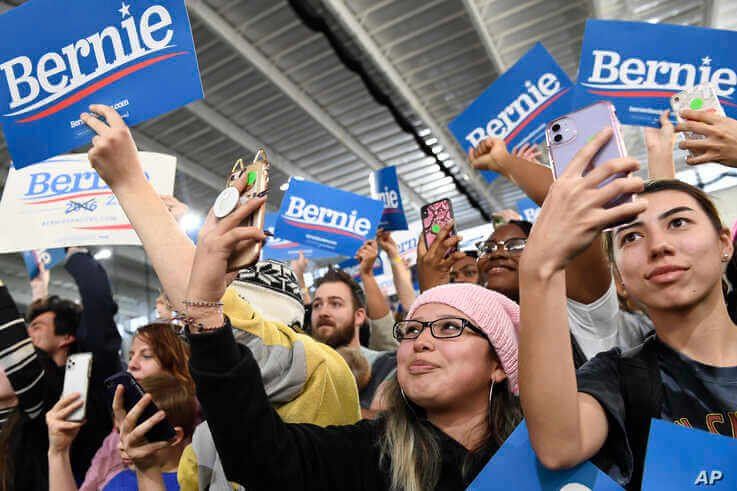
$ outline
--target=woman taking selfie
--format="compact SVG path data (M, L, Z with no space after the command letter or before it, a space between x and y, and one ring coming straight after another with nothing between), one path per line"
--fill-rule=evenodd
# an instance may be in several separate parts
M425 292L413 303L406 320L396 324L394 333L400 344L397 354L397 377L388 389L389 409L377 420L360 422L354 425L322 428L313 425L284 423L268 402L256 362L247 347L237 345L217 303L225 291L226 262L232 252L252 240L264 240L264 234L255 228L237 227L251 208L244 205L217 223L211 213L198 245L188 290L188 300L201 305L188 311L192 356L190 366L197 388L197 394L208 421L228 479L251 489L400 489L412 490L465 489L521 419L517 399L517 305L501 295L475 285L445 285Z
M644 182L636 177L619 178L599 187L610 176L635 170L638 164L631 159L616 159L582 176L589 161L610 136L602 133L581 150L561 178L552 186L530 238L520 268L522 323L520 346L520 373L521 399L532 443L542 464L554 469L570 467L591 458L628 489L640 489L650 417L733 437L730 415L737 407L737 327L729 318L722 290L722 274L734 251L729 231L723 227L714 205L700 189L676 180ZM646 307L656 331L643 345L623 353L617 348L597 355L578 371L574 371L565 305L565 267L602 228L632 220L607 232L611 258L630 296ZM635 200L606 210L603 205L622 193L639 193ZM569 226L559 227L561 217Z

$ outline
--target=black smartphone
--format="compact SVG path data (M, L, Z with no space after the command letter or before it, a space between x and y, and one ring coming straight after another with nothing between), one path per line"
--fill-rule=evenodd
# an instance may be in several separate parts
M124 407L127 413L138 403L145 394L144 390L131 374L127 372L121 372L111 376L105 380L104 384L109 396L110 406L112 409L112 402L118 385L124 386ZM146 439L150 442L157 441L168 441L172 439L176 436L175 430L168 420L165 418L150 429L145 435ZM138 420L138 425L160 411L152 400L144 409L142 414Z

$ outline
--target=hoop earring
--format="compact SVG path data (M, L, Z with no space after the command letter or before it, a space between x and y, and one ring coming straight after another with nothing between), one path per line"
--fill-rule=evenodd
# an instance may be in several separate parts
M489 428L491 431L492 423L492 410L491 412L493 402L492 401L493 397L493 393L495 382L493 378L489 394L489 403L488 418L488 422Z

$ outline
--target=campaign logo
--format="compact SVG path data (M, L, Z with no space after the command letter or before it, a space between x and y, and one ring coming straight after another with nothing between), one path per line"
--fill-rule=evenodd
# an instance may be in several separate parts
M21 168L90 141L92 133L78 117L92 103L108 104L118 110L130 126L203 97L189 23L183 0L142 0L117 3L86 0L63 2L52 0L35 0L15 8L0 16L0 31L8 42L0 44L0 119L16 167Z
M544 126L548 121L570 112L571 108L573 83L541 43L537 43L534 47L484 91L468 108L449 124L449 128L466 152L489 136L503 139L510 149L526 143L539 143L544 137ZM488 181L492 176L486 175Z
M336 254L328 252L309 246L292 241L283 239L273 236L266 239L262 251L262 258L286 261L297 259L300 252L307 258L315 260L328 258L337 256ZM278 214L271 212L267 212L265 218L264 229L274 233L276 221Z
M289 189L283 199L275 227L275 235L281 238L316 247L352 257L361 245L371 237L375 236L381 214L383 210L383 202L312 182L291 179Z
M702 83L709 83L714 87L727 115L737 118L737 105L734 95L737 84L737 56L732 48L737 42L737 32L698 27L618 21L587 20L582 47L578 83L575 90L575 101L577 108L601 100L608 100L615 104L619 120L624 124L659 126L658 119L661 112L670 108L670 97L676 93Z
M372 198L381 200L384 204L384 208L379 227L385 230L407 230L408 226L404 212L402 202L396 168L397 167L391 166L372 172L369 178Z
M523 420L466 490L473 491L505 491L512 489L531 491L623 491L622 487L588 461L567 470L553 471L546 469L538 460L530 442L528 430Z

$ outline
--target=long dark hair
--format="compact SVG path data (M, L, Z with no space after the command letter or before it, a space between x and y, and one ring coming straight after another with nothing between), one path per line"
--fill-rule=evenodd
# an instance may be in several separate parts
M14 461L16 456L12 452L12 442L16 428L20 422L21 418L21 414L19 409L15 408L9 415L0 432L0 461L0 491L8 491L14 488L13 483L15 471Z

